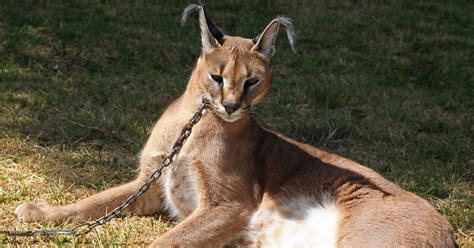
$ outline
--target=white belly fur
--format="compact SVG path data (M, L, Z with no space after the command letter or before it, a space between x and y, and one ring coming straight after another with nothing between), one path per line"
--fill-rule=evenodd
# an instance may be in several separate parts
M164 173L163 178L164 197L165 209L169 211L170 216L176 220L181 220L193 212L197 208L200 196L195 178L196 178L188 160L179 156L175 161L175 164L167 169Z
M295 199L285 206L277 209L271 209L264 207L260 207L255 213L250 221L248 230L244 235L244 239L250 246L265 247L336 247L337 226L339 219L339 213L335 205L332 201L326 201L322 204L318 204L313 201L306 199Z

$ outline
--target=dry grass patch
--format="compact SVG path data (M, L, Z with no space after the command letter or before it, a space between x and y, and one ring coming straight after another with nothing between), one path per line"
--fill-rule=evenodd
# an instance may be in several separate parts
M14 139L4 138L0 141L2 149L0 156L0 213L0 229L31 230L29 229L71 228L78 223L68 223L59 226L51 225L27 224L17 221L13 212L17 205L24 202L46 202L52 205L60 205L69 204L109 187L123 180L124 170L133 175L128 165L121 169L120 166L134 161L124 157L122 162L116 161L118 168L104 168L95 164L106 161L111 155L119 152L102 151L100 157L98 153L91 155L88 150L79 148L64 150L57 147L46 148L26 142L20 142ZM0 240L3 244L24 247L24 245L41 246L66 246L79 247L84 245L98 247L121 246L146 246L155 238L169 229L172 224L166 219L162 219L160 215L147 217L127 216L113 221L103 226L99 227L89 234L83 237L61 236L25 238L9 238Z

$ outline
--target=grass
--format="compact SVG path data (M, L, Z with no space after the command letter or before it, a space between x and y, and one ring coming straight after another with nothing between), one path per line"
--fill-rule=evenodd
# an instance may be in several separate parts
M472 142L474 130L474 25L474 4L469 1L308 1L227 1L209 1L208 10L215 20L228 34L255 37L275 15L284 14L293 18L299 37L296 47L299 55L292 54L284 35L280 35L274 60L274 82L268 99L254 110L254 114L261 124L300 140L364 163L409 190L415 192L431 202L454 226L458 243L466 248L474 245L474 185L474 160ZM19 204L26 201L67 204L133 178L136 173L136 157L152 126L166 105L182 92L199 53L200 39L196 20L185 27L179 26L179 15L189 1L100 1L96 0L58 1L22 1L4 0L0 9L0 229L27 229L43 227L36 224L23 224L16 221L12 210ZM62 237L46 238L0 238L0 246L70 246L93 245L97 246L146 245L170 227L171 222L158 216L144 218L130 217L115 220L83 238Z

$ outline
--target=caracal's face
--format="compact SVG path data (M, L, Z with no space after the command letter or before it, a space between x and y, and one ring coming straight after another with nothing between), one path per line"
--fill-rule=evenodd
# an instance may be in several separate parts
M203 52L199 60L198 65L200 72L200 81L204 89L205 93L212 101L215 112L224 120L230 122L234 122L246 116L251 106L263 99L267 94L270 84L270 62L266 60L258 53L250 50L254 44L252 40L236 37L226 36L222 46L214 49L207 53Z

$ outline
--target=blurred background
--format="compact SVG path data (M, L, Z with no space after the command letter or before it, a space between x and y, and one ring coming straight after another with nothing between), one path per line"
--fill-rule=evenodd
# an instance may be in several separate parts
M403 187L420 195L432 203L454 226L459 244L465 247L473 246L474 158L472 142L474 130L474 3L470 1L365 1L361 0L313 1L264 1L208 1L205 5L214 22L228 34L252 38L259 34L275 16L283 14L293 19L298 37L296 45L297 55L293 54L282 31L278 38L276 55L273 59L273 84L268 98L254 109L254 116L261 125L281 132L291 137L366 164ZM168 103L182 93L200 52L200 40L197 15L183 27L179 23L181 12L191 1L102 1L96 0L56 1L25 1L1 0L0 5L0 217L0 228L26 229L39 226L22 224L14 220L13 210L21 201L45 201L52 204L67 204L104 189L131 179L136 175L136 158L152 127ZM59 237L22 240L0 238L0 244L69 245L145 245L174 224L158 214L153 218L127 217L107 225L84 238Z

